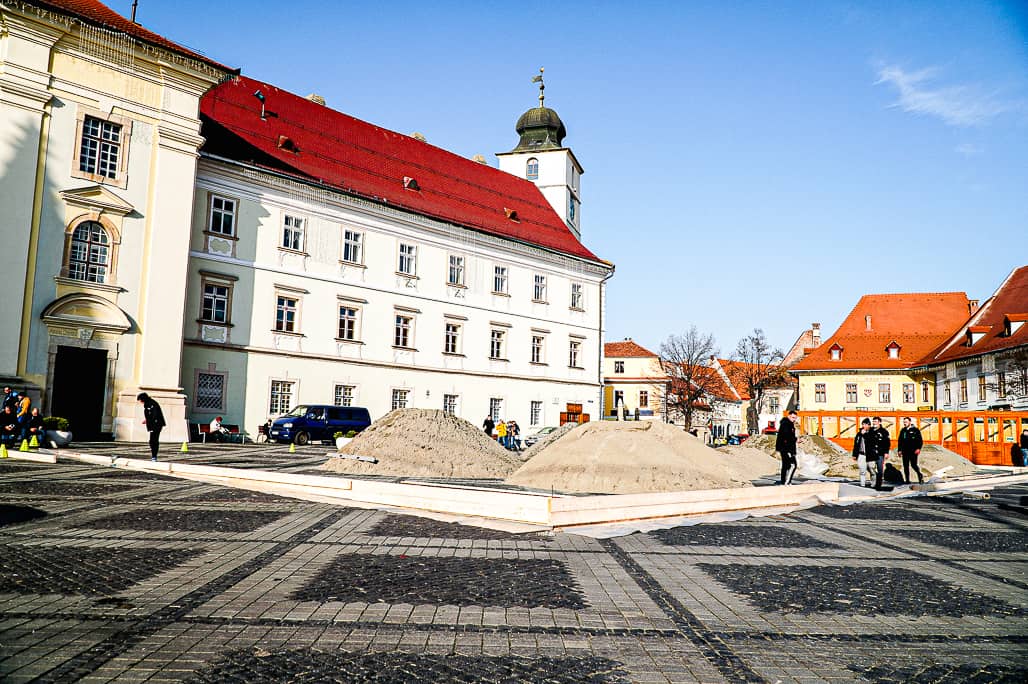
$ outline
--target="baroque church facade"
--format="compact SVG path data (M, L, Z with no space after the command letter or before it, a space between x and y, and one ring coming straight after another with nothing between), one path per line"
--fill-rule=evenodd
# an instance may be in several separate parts
M555 424L569 408L600 415L604 287L614 268L580 243L580 164L563 144L564 124L541 100L518 121L519 144L494 168L332 110L316 97L304 98L246 77L130 23L98 2L5 2L5 60L0 90L6 151L0 200L6 206L3 233L25 249L4 253L4 272L24 281L17 326L5 327L0 366L3 381L34 394L47 414L64 414L83 437L112 432L117 440L144 439L134 394L147 390L171 417L166 440L186 440L187 422L209 422L216 414L249 430L300 403L367 406L375 419L398 407L437 408L479 423L487 414L529 425Z

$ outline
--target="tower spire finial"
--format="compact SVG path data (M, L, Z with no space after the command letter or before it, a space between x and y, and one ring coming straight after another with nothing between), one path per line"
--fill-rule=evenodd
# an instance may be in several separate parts
M542 108L544 107L544 103L545 95L544 96L545 85L543 79L544 68L540 67L539 71L540 73L532 78L532 83L539 83L539 107Z

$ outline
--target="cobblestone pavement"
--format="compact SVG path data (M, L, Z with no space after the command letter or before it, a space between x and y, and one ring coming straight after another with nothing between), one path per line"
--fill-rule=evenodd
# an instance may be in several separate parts
M0 460L0 682L91 682L726 682L1028 682L1028 517L995 501L1028 494L1028 486L996 492L992 501L918 498L842 509L823 507L775 517L672 529L606 540L569 535L518 535L375 511L314 503L161 476L65 462L48 465ZM323 460L327 448L241 445L191 445L189 454L165 448L169 460L304 472ZM97 443L81 450L146 458L146 447Z

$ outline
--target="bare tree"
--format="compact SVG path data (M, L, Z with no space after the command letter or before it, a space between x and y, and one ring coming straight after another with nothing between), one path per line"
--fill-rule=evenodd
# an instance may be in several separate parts
M784 357L782 350L771 346L762 329L755 328L752 334L740 339L733 359L739 362L730 373L733 383L737 383L745 389L750 398L746 413L747 428L750 434L757 434L759 430L759 416L766 390L775 387L780 387L790 382L788 372L781 364Z
M1028 346L1021 346L999 354L997 359L996 368L999 372L994 376L996 379L987 383L988 389L995 391L1000 398L1015 400L1028 397Z
M687 429L691 427L692 416L696 402L707 396L719 381L716 372L709 367L709 358L718 354L714 335L701 333L692 325L684 335L671 335L661 344L659 353L662 366L667 376L666 383L655 387L668 414L682 415Z

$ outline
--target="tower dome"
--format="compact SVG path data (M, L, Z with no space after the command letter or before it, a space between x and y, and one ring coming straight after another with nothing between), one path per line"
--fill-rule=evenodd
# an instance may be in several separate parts
M558 114L552 109L542 106L527 110L517 121L515 129L520 136L519 142L513 151L526 151L552 149L559 149L566 134L566 129Z

